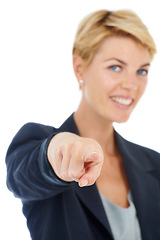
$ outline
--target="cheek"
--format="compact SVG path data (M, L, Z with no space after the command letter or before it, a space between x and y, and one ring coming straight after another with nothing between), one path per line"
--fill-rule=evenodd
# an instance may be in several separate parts
M107 84L104 83L101 78L92 77L92 79L87 79L88 81L85 86L84 91L85 98L88 103L93 106L101 106L105 103L107 95Z
M93 78L90 82L88 81L84 89L84 92L86 100L90 102L91 103L99 101L99 96L101 95L101 91L100 86L96 83L98 82L93 81L95 80Z
M147 81L143 81L145 82L141 82L138 87L138 96L137 96L139 100L141 97L142 97L146 89L147 85Z
M148 81L147 80L143 82L142 81L141 88L141 95L143 95L146 89Z
M84 75L85 85L84 92L86 99L93 98L91 99L95 102L96 101L100 102L101 101L106 101L106 100L110 94L116 88L118 84L118 80L113 78L113 76L111 76L104 71L98 71L91 70L93 71L89 71Z

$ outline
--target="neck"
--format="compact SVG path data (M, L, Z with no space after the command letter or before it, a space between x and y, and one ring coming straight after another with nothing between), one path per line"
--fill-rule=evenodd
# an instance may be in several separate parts
M74 119L78 128L78 130L80 134L80 136L84 137L91 138L95 139L101 146L103 150L106 154L114 155L117 154L117 150L115 142L114 132L114 128L113 127L112 122L105 120L101 117L96 114L95 115L93 111L90 111L85 108L81 107L81 105L80 105L77 110L74 114Z

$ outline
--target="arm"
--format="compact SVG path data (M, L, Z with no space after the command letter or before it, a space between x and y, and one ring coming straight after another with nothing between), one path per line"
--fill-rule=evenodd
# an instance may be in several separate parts
M7 172L7 185L9 189L13 192L15 196L22 199L22 201L39 200L51 197L52 196L62 190L61 188L57 188L57 185L60 184L49 163L47 159L47 146L50 140L54 135L58 133L57 129L51 127L45 126L38 124L30 123L23 126L14 138L7 152L6 158Z
M51 197L70 188L75 181L79 182L79 186L84 186L87 179L87 185L93 184L98 176L102 165L102 156L101 149L98 143L92 139L85 139L71 133L60 133L54 128L31 123L24 126L17 134L13 140L7 152L6 161L8 174L7 175L7 184L9 189L13 192L15 196L21 198L23 201L40 200ZM92 153L96 151L97 155ZM68 170L67 166L71 166Z

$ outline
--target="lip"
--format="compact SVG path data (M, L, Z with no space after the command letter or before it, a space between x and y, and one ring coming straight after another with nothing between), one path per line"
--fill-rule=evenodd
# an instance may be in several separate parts
M121 109L128 110L132 107L134 100L134 98L130 96L114 95L116 96L111 96L110 99L113 104L117 107Z

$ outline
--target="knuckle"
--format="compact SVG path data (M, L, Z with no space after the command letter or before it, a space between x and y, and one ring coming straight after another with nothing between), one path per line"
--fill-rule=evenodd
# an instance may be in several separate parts
M67 171L62 170L64 171L61 170L60 174L61 178L65 180L66 179L68 178L68 175Z
M55 149L54 153L54 157L57 159L59 159L61 157L62 153L61 152L61 148L59 147Z
M79 152L80 148L81 150L82 144L80 141L76 141L73 146L73 152L76 152L74 153Z
M69 169L68 174L70 178L77 180L79 179L79 174L77 170Z
M89 180L88 185L90 186L94 184L95 182L95 180Z
M69 142L65 144L65 151L67 151L72 147L72 143L70 142Z
M96 182L97 176L90 175L88 178L88 184L91 185L92 185Z

